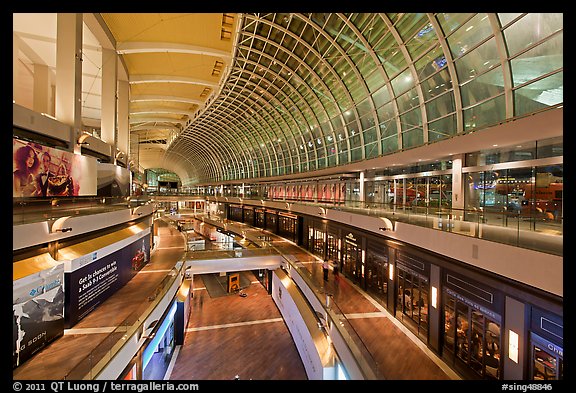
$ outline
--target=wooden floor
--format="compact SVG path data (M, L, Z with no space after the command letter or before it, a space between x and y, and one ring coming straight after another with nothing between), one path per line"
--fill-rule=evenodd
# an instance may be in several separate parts
M195 276L190 318L183 345L177 348L164 379L177 380L232 380L237 376L243 380L307 380L306 374L291 336L273 300L261 284L252 276L250 285L245 289L246 297L231 295L211 298L204 286L202 276ZM47 380L76 379L82 376L74 371L75 366L93 351L106 349L109 332L127 318L135 308L148 301L148 297L178 260L182 259L184 251L184 238L176 228L159 220L159 243L151 255L151 260L137 276L64 335L12 372L15 380ZM456 375L373 300L368 297L342 275L336 280L332 275L326 284L322 279L320 262L313 256L298 247L271 234L266 234L271 236L275 247L295 257L311 271L318 288L331 293L335 302L358 333L376 361L383 379L406 380L440 380L459 379ZM262 231L244 226L244 230Z
M306 373L288 329L270 295L251 273L247 272L252 278L251 285L243 290L247 297L241 297L236 294L211 298L203 284L202 276L194 276L194 296L192 301L190 318L185 339L169 377L172 380L232 380L238 375L240 379L265 380L307 380Z

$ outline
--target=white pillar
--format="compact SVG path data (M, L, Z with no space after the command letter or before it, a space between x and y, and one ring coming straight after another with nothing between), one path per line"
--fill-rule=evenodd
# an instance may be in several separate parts
M56 62L56 89L55 116L59 121L72 127L72 137L73 145L69 149L80 155L80 147L75 143L81 134L82 123L81 114L82 103L81 99L82 85L82 66L83 18L81 13L57 13L57 39Z
M464 209L464 186L462 171L464 157L463 153L452 158L452 208L457 209ZM459 215L463 215L463 213L456 213Z
M16 35L17 34L13 34L13 100L16 101L17 88L18 84L18 79L19 59L19 40Z
M129 93L129 81L118 81L118 107L117 124L118 131L117 148L129 155L130 154L129 147L129 102L130 98Z
M359 201L362 203L366 202L365 201L365 189L364 185L365 179L365 171L361 171L360 173L359 182L359 193L360 193L359 197Z
M111 162L115 163L116 149L117 145L116 140L116 124L117 104L116 100L117 92L117 55L114 50L102 48L102 84L101 107L101 136L102 140L112 146L112 153Z
M34 64L33 79L34 79L33 86L33 110L40 113L50 114L50 96L52 91L50 83L50 73L48 66L43 64Z

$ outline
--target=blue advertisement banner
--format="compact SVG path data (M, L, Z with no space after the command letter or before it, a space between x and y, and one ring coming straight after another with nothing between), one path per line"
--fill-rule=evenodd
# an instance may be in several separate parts
M66 294L65 299L65 316L66 328L71 328L134 277L148 262L150 258L150 236L145 236L123 248L65 275Z

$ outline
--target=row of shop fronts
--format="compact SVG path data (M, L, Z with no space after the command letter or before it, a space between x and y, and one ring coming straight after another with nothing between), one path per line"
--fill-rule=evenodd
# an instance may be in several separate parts
M229 219L269 230L296 243L322 259L333 259L344 275L374 298L450 366L467 379L515 379L548 380L563 379L563 322L562 299L451 259L425 251L419 248L338 223L307 216L296 215L270 209L230 204L224 209Z

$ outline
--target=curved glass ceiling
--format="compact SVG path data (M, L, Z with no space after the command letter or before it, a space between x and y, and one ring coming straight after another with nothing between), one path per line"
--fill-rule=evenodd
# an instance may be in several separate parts
M326 14L268 13L239 15L241 25L238 33L233 63L219 95L170 143L164 160L188 166L183 185L297 174L372 158L434 142L563 103L563 15L550 13L534 14L441 13L349 14Z

